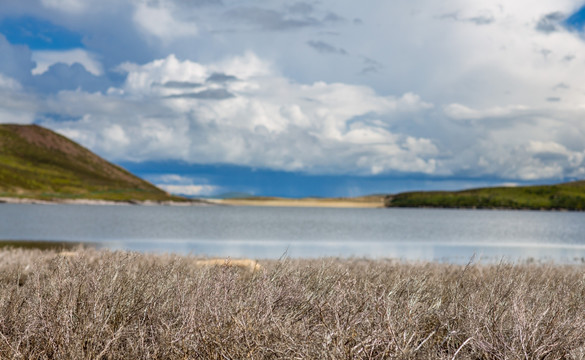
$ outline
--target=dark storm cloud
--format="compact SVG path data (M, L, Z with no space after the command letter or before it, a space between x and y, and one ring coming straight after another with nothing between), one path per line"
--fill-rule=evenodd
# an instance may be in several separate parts
M32 54L28 47L24 45L11 45L0 33L0 73L11 78L15 79L30 90L42 93L55 93L62 90L72 90L79 89L90 92L104 91L113 86L118 86L122 84L125 79L125 75L121 75L117 73L108 73L103 76L96 76L88 72L84 66L77 63L70 65L62 63L53 64L47 71L42 74L33 76L31 72L35 68L36 64L32 61Z
M436 17L437 19L444 20L448 20L460 22L465 22L474 24L479 26L484 25L488 25L493 23L496 21L492 15L485 15L487 14L466 18L460 17L458 12L454 12L452 13L447 13Z
M73 90L80 89L89 92L103 92L113 86L120 85L113 82L105 76L96 76L88 72L83 65L76 63L70 65L60 63L52 65L44 74L34 76L32 80L32 86L37 90L44 93L55 93L64 90Z
M317 18L315 14L316 10L313 5L305 2L297 2L287 7L282 11L257 7L241 7L232 9L224 13L227 17L257 26L264 30L280 31L289 30L307 27L314 27L337 23L346 22L345 18L330 10L322 17Z
M1 33L0 35L0 73L4 74L4 75L15 79L22 83L29 83L31 76L31 71L35 68L36 64L31 59L31 52L28 47L21 45L11 45Z
M198 83L191 82L175 81L168 81L161 85L157 84L155 85L166 87L164 88L183 89L188 89L197 88L203 86L202 84Z
M565 55L567 56L563 57L563 61L570 62L574 60L576 58L575 55Z
M306 16L295 18L288 17L286 14L274 10L264 9L256 7L242 7L227 11L225 14L228 18L236 20L256 26L263 30L274 31L281 31L297 29L307 27L314 27L322 25L322 22L312 17Z
M492 23L495 21L493 17L491 16L476 16L478 17L474 17L466 19L467 21L475 24L476 25L487 25Z
M175 0L176 3L188 7L194 7L213 6L223 6L224 4L222 0Z
M317 51L321 53L328 54L333 54L346 55L348 54L346 50L345 49L336 47L328 43L321 41L314 41L312 40L307 42L307 46L308 45Z
M379 68L375 66L369 65L370 66L366 66L360 71L360 75L365 75L374 73L378 73L379 72Z
M232 93L224 89L207 89L209 90L199 91L201 92L183 94L173 95L165 97L171 99L177 99L181 98L186 99L190 99L213 100L223 100L235 97Z
M364 66L360 73L360 75L365 75L375 73L379 73L383 67L383 65L377 61L367 57L363 57L364 62Z
M87 25L79 23L78 27L83 27L87 26L88 30L92 35L84 38L83 41L86 48L94 53L105 54L101 59L105 68L114 68L125 62L141 63L145 63L160 55L158 50L154 47L150 46L147 39L138 27L128 21L128 18L132 16L126 8L108 15L107 22L107 26L103 26L103 21L98 22L93 20L87 21Z
M545 15L539 20L536 26L536 30L548 34L557 31L560 27L560 23L567 17L563 13L559 12L554 12Z
M227 82L236 81L239 79L238 78L232 75L228 75L223 73L213 73L212 75L207 78L206 82L224 83Z
M297 14L307 15L314 11L314 6L306 2L298 2L291 5L288 8L288 9L290 13Z
M540 152L536 154L534 154L534 158L538 159L544 163L556 163L561 162L565 160L567 160L567 156L565 154L561 154L553 152L549 152L543 151L545 152Z
M332 31L319 31L318 33L319 35L332 36L341 36L341 34L340 32Z
M442 20L448 20L459 21L459 17L457 12L452 12L454 13L446 13L442 15L437 16L436 18Z
M323 19L324 22L329 22L333 23L338 22L345 22L346 20L346 19L333 12L329 12Z

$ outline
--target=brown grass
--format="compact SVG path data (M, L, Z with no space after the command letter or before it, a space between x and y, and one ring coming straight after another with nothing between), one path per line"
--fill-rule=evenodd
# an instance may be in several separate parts
M406 264L382 260L296 260L262 261L259 271L251 272L232 266L200 266L197 258L88 250L79 250L76 256L62 256L53 251L15 249L0 251L0 359L580 359L585 345L585 268L577 266L533 265L478 265L462 266L427 263Z

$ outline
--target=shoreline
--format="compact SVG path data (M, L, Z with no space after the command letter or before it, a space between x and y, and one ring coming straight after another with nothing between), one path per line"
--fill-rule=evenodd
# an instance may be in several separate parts
M57 205L125 206L180 206L184 207L195 206L222 206L267 207L296 207L319 208L352 208L357 209L361 208L380 209L425 209L448 210L480 210L503 211L526 211L549 212L585 212L585 210L558 208L520 208L498 207L471 207L459 206L455 207L441 206L385 206L383 201L359 198L306 198L294 199L290 198L242 199L193 199L182 201L165 200L161 201L153 200L128 200L122 201L91 199L53 199L49 200L29 198L0 197L0 205L5 204Z
M562 208L539 208L521 207L517 208L511 207L480 207L474 206L470 207L462 206L455 206L451 207L445 206L430 206L422 205L420 206L385 206L385 208L390 209L426 209L449 210L480 210L499 211L522 211L545 212L585 212L585 210Z
M384 208L384 203L380 201L370 200L337 199L331 198L320 199L314 198L291 199L279 198L274 199L208 199L209 202L219 205L237 206L274 207L300 207L323 208Z
M100 250L98 243L94 242L71 241L59 240L20 240L0 239L0 251L5 251L9 249L42 250L43 251L59 251L81 249L90 249Z
M22 198L0 197L0 204L24 204L47 205L117 205L121 206L126 205L155 206L210 206L215 205L208 201L196 199L188 201L171 201L141 200L114 201L112 200L86 199L58 199L46 200L30 198Z
M0 197L0 204L23 204L46 205L113 205L122 206L127 205L150 206L255 206L278 207L302 207L325 208L384 208L384 204L382 201L355 199L342 199L326 198L322 199L314 198L290 199L281 198L273 199L194 199L186 201L164 201L142 200L115 201L111 200L87 199L56 199L48 200L28 198Z

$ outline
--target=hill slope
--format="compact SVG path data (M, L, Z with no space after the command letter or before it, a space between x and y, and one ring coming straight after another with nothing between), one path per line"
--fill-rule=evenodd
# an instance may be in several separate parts
M554 185L484 188L467 190L455 192L412 192L386 196L385 207L427 207L450 208L491 208L547 210L585 210L585 180Z
M34 125L22 125L0 124L0 197L15 197L51 200L58 199L94 199L120 201L145 200L163 201L170 200L182 200L184 199L172 196L121 168L106 161L80 145L50 130Z

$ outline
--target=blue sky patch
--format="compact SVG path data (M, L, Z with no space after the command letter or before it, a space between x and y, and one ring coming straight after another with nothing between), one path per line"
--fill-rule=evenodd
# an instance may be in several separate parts
M259 196L271 196L296 198L309 197L347 197L367 195L397 193L422 189L429 190L456 190L489 186L497 186L509 181L493 178L463 178L449 177L441 178L420 174L391 174L372 176L332 175L313 175L297 172L278 171L267 169L257 169L243 166L225 165L207 165L189 164L178 161L152 162L139 163L133 162L120 162L116 163L139 177L152 181L161 175L172 174L187 178L194 178L194 185L209 185L217 187L218 192L210 195L221 195L225 193L242 193ZM519 185L529 185L543 183L547 181L520 182Z
M568 28L573 29L579 31L583 31L585 26L585 6L583 6L576 12L566 19L565 23Z
M27 45L31 50L63 50L84 47L82 41L82 36L79 34L45 20L38 19L33 17L19 17L17 18L12 17L1 20L0 24L0 33L4 35L11 44Z
M72 116L64 114L54 113L45 113L43 114L39 114L36 121L34 123L42 126L42 125L44 121L51 120L57 122L68 122L77 121L81 119L81 117L77 116Z

